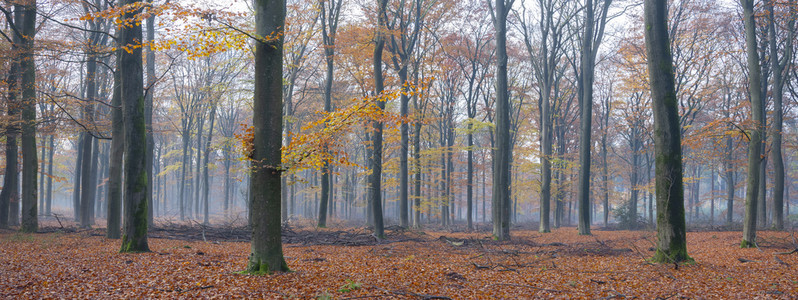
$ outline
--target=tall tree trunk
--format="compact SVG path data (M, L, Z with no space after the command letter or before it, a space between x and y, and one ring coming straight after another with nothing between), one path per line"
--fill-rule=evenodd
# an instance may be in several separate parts
M108 163L109 165L109 173L107 199L108 206L107 215L107 226L106 237L110 239L119 239L121 236L121 214L122 192L122 164L125 147L124 143L125 139L124 134L124 130L121 94L121 50L116 52L117 58L116 69L114 73L114 80L111 113L112 135L110 155Z
M18 222L19 198L19 174L18 169L19 165L18 158L19 112L20 104L17 99L19 87L19 70L20 66L19 61L20 55L12 55L12 59L7 76L8 99L6 104L8 117L10 122L5 126L6 146L6 166L2 192L0 192L0 228L6 228L10 225L16 225ZM21 42L20 36L14 33L13 38L12 49L13 53L18 53ZM15 20L21 20L21 13L15 12Z
M658 243L654 261L664 263L675 263L692 260L687 254L686 241L686 230L684 208L684 195L682 179L683 174L678 103L675 91L673 65L668 34L667 17L668 10L666 1L646 0L644 6L645 38L654 121L654 143L656 163L657 229Z
M585 28L583 36L582 47L581 69L582 73L582 92L580 104L581 110L581 121L579 143L579 161L580 167L578 176L577 199L579 208L578 211L578 231L580 235L590 235L591 217L589 213L590 201L590 177L591 155L591 148L593 90L593 69L594 61L591 57L592 55L594 20L593 0L585 0Z
M121 38L118 40L122 47L130 47L131 51L120 51L120 62L119 69L125 144L124 173L124 221L121 252L149 252L147 237L148 202L147 183L148 170L146 164L146 138L145 101L143 91L142 49L132 45L139 45L142 40L142 29L140 23L136 24L132 21L141 10L135 10L124 13L122 23L130 23L120 29ZM126 5L135 5L140 1L134 0L124 0L119 4Z
M49 144L50 151L48 158L48 167L47 171L48 175L46 182L46 190L45 213L47 215L51 215L52 211L51 209L52 205L52 195L53 187L52 183L53 171L53 161L55 149L54 140L54 135L50 135Z
M44 200L46 200L44 196L45 194L44 188L45 186L45 182L44 180L45 176L47 152L46 153L47 145L46 147L47 137L42 135L41 144L38 146L41 148L41 152L40 156L42 159L39 166L39 178L38 189L39 187L38 195L40 195L38 202L38 214L43 216L44 212L43 210L45 206Z
M144 110L146 134L145 167L147 170L147 190L148 212L147 217L148 225L152 226L154 221L153 204L153 164L154 144L152 120L153 110L153 104L154 86L156 82L155 67L155 54L152 47L146 47L146 73L147 83L146 88ZM153 12L147 19L147 41L154 42L155 28L155 15ZM146 0L151 4L153 0Z
M213 135L214 126L216 111L217 106L215 102L210 105L212 105L210 113L210 121L208 134L205 146L205 150L202 169L203 191L202 190L203 214L203 224L208 225L209 223L209 176L208 172L210 155L212 151L211 147L211 143Z
M741 247L745 248L756 246L757 204L758 191L760 184L760 175L762 136L764 126L763 101L761 91L761 71L759 63L759 55L757 51L756 30L756 25L754 17L754 0L741 0L744 13L744 18L749 86L748 90L750 98L753 127L749 134L750 138L748 150L748 169L745 216L743 223L743 235Z
M186 199L185 195L186 191L186 175L190 167L190 163L188 151L190 147L190 132L193 121L193 112L189 112L188 120L183 120L184 124L181 132L182 134L182 161L181 165L179 199L180 205L180 217L181 221L185 220L186 210Z
M342 5L341 1L330 0L330 1L320 1L320 7L322 26L322 33L326 65L326 76L324 88L324 110L327 112L332 112L332 86L334 79L334 70L335 40L340 11ZM330 184L332 178L328 160L322 164L322 175L321 196L322 196L318 221L318 227L326 227L328 203L331 199Z
M414 127L413 143L414 149L413 153L414 157L414 169L415 174L414 183L414 208L415 216L413 220L413 227L419 229L421 228L421 188L422 179L421 150L421 122L415 122ZM418 112L418 105L416 105L416 109Z
M22 37L22 42L20 62L21 79L20 83L22 98L21 150L24 155L22 161L23 166L21 202L22 206L21 223L20 232L36 232L38 228L37 199L37 189L38 159L36 149L36 68L34 58L34 38L36 31L36 19L37 13L36 0L29 0L23 5L15 5L18 11L22 10L24 14L24 22L18 23Z
M95 222L95 218L97 199L97 195L99 186L98 181L99 141L98 139L94 139L92 147L91 169L89 175L91 181L90 186L90 203L87 209L88 214L89 218L89 225L93 225Z
M384 238L384 231L381 190L383 143L383 124L380 122L373 122L372 145L372 149L369 164L372 170L369 176L369 201L371 204L374 221L374 233L377 238ZM378 8L378 16L377 31L375 35L375 46L373 56L373 72L375 86L375 90L374 94L379 110L383 110L385 106L385 101L380 101L384 88L384 81L382 71L382 57L385 41L385 35L384 30L387 20L386 12L388 0L377 0Z
M80 214L80 224L81 228L90 228L92 224L91 219L93 217L92 210L96 193L96 178L92 167L97 164L93 154L95 140L88 128L83 134L85 143L80 151L82 158L81 199ZM94 47L96 46L94 41L98 40L96 34L92 34L91 40L87 54L86 73L86 95L87 102L83 108L83 118L87 124L86 126L93 126L95 113L94 102L96 100L97 86L96 82L97 76L97 57ZM96 30L95 22L92 22L91 29Z
M603 201L603 219L605 228L608 224L609 214L610 210L609 203L609 183L608 160L607 134L605 131L602 135L601 145L602 149L601 157L602 159L602 185ZM604 119L607 120L609 114L608 112Z
M780 58L778 54L778 45L774 13L773 0L765 1L769 11L768 17L769 19L769 40L771 61L773 72L773 87L774 113L773 130L774 128L772 151L774 169L773 212L773 224L775 229L780 230L784 229L784 174L785 174L782 150L783 120L784 110L783 104L784 70L791 64L793 39L795 34L795 12L794 1L790 1L790 10L792 16L787 27L788 35L784 47L784 55Z
M735 187L733 153L733 136L726 136L726 151L724 163L727 204L726 205L727 210L726 215L726 225L730 225L733 221L733 215L735 191ZM727 105L726 119L729 119L731 106L731 95L726 95L726 101ZM736 130L732 127L735 125L730 124L727 130Z
M501 241L510 239L510 162L511 158L510 147L510 109L507 67L508 59L506 46L507 42L507 17L514 1L510 1L508 8L506 0L495 0L494 26L496 30L496 56L497 60L496 87L496 108L495 112L496 124L495 130L496 134L496 150L493 162L493 191L492 195L493 221L493 234L494 238Z
M256 0L254 6L256 18L256 36L260 38L255 43L255 89L253 115L254 135L252 161L251 165L252 169L249 200L252 231L251 250L248 261L247 273L266 273L288 271L288 267L283 256L281 237L281 175L282 117L283 97L282 93L283 73L282 60L286 5L283 0ZM267 42L264 37L269 37Z
M192 192L189 196L193 195L194 204L193 205L194 211L193 215L195 219L199 219L201 210L201 198L200 194L202 187L201 165L203 154L203 134L205 119L205 107L204 105L200 108L201 114L197 129L197 149L196 164L194 165L195 169L192 173L192 182L194 182L194 188ZM203 97L207 100L210 97Z
M81 207L80 205L81 199L80 194L81 190L82 170L83 159L83 155L78 154L76 160L73 179L73 196L72 194L73 202L73 213L75 222L80 222L80 211ZM78 139L78 144L76 149L82 149L85 143L83 134L81 134Z

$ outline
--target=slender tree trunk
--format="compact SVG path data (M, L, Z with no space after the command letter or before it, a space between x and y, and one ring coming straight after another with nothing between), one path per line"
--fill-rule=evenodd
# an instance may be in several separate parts
M725 178L727 203L726 206L727 210L726 217L726 225L730 225L733 221L734 198L735 194L735 187L733 153L733 143L732 136L726 136L726 152L724 164L725 170ZM726 99L727 107L726 118L729 119L730 115L731 96L727 95ZM727 130L734 130L732 123Z
M19 87L19 55L12 55L12 60L10 63L10 68L6 78L8 87L7 114L10 121L5 128L6 143L6 165L3 188L0 194L0 228L6 228L10 225L16 225L18 221L19 198L18 145L19 123L19 112L20 104L17 99ZM21 43L21 39L18 35L14 34L12 48L13 53L17 53L19 49L18 45ZM15 19L20 19L22 18L15 15Z
M209 173L208 175L209 162L211 151L211 144L213 133L216 111L216 104L215 102L210 105L212 105L210 113L210 121L208 134L205 147L205 152L204 156L202 169L203 189L202 199L203 205L203 224L208 225L209 223Z
M579 162L580 166L578 178L578 182L577 199L579 208L578 213L578 230L580 235L590 235L590 229L591 221L589 212L590 200L590 180L591 150L592 144L591 140L592 126L593 82L593 68L592 49L594 22L593 0L585 0L585 29L583 37L581 68L582 74L582 92L580 104L581 110L581 120L579 148Z
M125 147L124 126L123 122L121 92L121 68L120 61L121 51L117 51L117 68L114 74L114 86L112 98L111 117L112 129L111 152L109 158L109 174L107 200L108 205L107 216L107 226L106 237L110 239L119 239L121 236L121 214L122 192L122 164Z
M39 187L38 195L40 195L38 201L38 214L43 216L44 212L43 210L45 206L44 200L45 202L46 198L44 197L45 193L44 189L45 185L44 178L46 177L45 174L47 158L46 145L47 140L46 136L42 136L41 143L39 146L41 148L41 152L40 157L43 159L40 161L39 172L39 178L38 189Z
M49 146L50 150L49 154L48 161L49 162L47 171L48 175L46 182L46 188L45 215L51 215L52 213L51 206L52 208L52 195L53 187L52 183L53 171L53 161L55 149L54 140L54 135L50 135Z
M383 143L383 124L380 122L373 122L372 143L372 149L369 164L372 169L369 179L369 201L372 207L374 222L374 235L380 239L384 238L384 231L381 190ZM378 17L377 32L375 38L375 45L373 57L373 73L375 85L375 89L374 96L378 99L376 103L380 111L385 108L385 101L380 101L384 88L384 81L382 71L382 57L385 41L385 34L383 31L386 26L386 12L388 0L377 0L378 7Z
M684 195L682 179L682 158L678 103L675 92L673 67L667 21L667 1L645 0L644 6L645 38L654 121L654 144L656 161L657 234L658 238L657 250L653 260L662 263L675 263L692 260L687 254L686 241L686 230L684 210Z
M409 92L408 90L407 67L405 63L399 71L399 80L403 83L402 88L404 91L400 96L400 114L403 120L400 126L400 170L399 175L400 179L399 192L399 221L401 227L407 228L409 224L408 207L408 194L409 190L408 183L408 146L409 142L408 129L408 124L404 119L408 117Z
M794 17L795 13L794 1L790 1L790 10L792 16L787 27L788 31L788 35L784 48L784 55L780 58L778 54L778 45L774 14L773 1L766 1L769 12L769 43L771 51L770 55L773 72L773 87L774 113L773 130L774 128L772 151L774 169L773 212L773 224L775 229L780 230L784 229L784 205L785 177L784 163L782 151L783 119L784 112L783 101L783 89L785 82L783 76L784 69L789 66L792 59L792 48L795 31L794 25L796 21Z
M759 63L759 55L757 51L756 31L756 24L754 18L754 0L741 0L744 16L749 87L748 89L750 98L753 127L749 134L750 138L748 150L748 171L746 195L746 205L741 246L744 248L756 246L757 203L758 191L760 184L760 176L762 133L764 127L763 102L761 91L761 71Z
M154 86L156 82L155 65L155 54L152 47L146 47L146 73L147 81L145 97L145 106L144 110L146 134L145 168L147 169L147 192L148 210L147 219L148 225L152 226L154 215L153 211L154 207L153 202L153 176L152 172L153 168L154 144L152 120L153 112L153 104ZM154 42L155 29L155 14L150 14L146 23L147 41ZM146 0L151 4L153 0Z
M80 222L80 215L81 205L80 207L81 198L80 194L81 190L82 173L83 155L78 153L76 160L75 169L73 179L73 209L74 219L76 222ZM83 134L81 134L78 139L77 149L82 149L85 143Z
M421 149L421 122L416 122L414 125L413 145L414 149L413 153L414 157L414 169L415 174L414 183L414 210L415 214L413 227L419 229L421 228L421 209L422 211L421 202L421 186L422 180ZM417 105L415 110L418 110Z
M83 228L90 228L92 224L91 219L93 217L91 213L94 203L94 198L96 190L96 178L93 178L93 167L96 163L93 153L95 140L88 130L83 133L85 143L79 153L82 157L81 199L80 214L80 226ZM95 115L94 102L96 97L97 87L96 80L97 76L97 56L94 51L94 41L90 46L86 67L86 98L88 101L83 108L83 118L87 124L93 124ZM95 34L92 34L92 41L97 38ZM98 26L91 26L93 30Z
M497 60L496 87L496 108L495 112L496 124L495 130L496 134L496 155L493 159L493 191L492 196L493 234L494 238L501 241L511 239L509 230L510 224L509 216L510 204L510 162L511 158L510 147L510 110L507 68L508 60L506 45L507 23L507 17L511 7L506 7L506 0L496 0L494 26L496 30L496 56Z

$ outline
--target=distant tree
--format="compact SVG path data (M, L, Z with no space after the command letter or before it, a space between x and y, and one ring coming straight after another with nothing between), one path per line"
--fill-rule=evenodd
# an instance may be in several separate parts
M673 66L667 22L668 9L666 1L646 0L644 4L644 23L648 69L654 119L654 133L656 164L657 231L658 240L656 254L652 260L663 263L676 263L692 259L687 255L686 240L686 229L684 207L684 199L680 128L677 99L675 90Z
M324 86L324 109L327 113L332 111L332 88L334 77L334 72L335 42L341 9L343 0L321 0L319 5L321 16L323 44L324 44L324 54L326 65L326 76ZM329 163L324 161L321 171L321 201L319 206L318 227L326 227L328 206L330 199L331 171L329 167Z

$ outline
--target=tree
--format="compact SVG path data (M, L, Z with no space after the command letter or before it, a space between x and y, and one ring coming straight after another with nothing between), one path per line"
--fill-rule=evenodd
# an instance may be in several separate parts
M14 32L11 45L12 55L9 71L6 78L8 89L7 101L6 105L8 120L4 127L6 139L6 166L2 191L0 193L0 228L6 228L10 225L17 225L18 221L19 199L18 145L19 125L19 111L20 103L18 99L20 57L19 53L21 44L21 37L16 26L21 22L23 15L21 11L16 11L13 18ZM7 15L11 13L3 8L3 12Z
M121 71L120 67L122 50L116 50L117 61L116 68L114 72L114 85L112 97L111 119L112 133L112 138L110 147L107 195L107 203L108 207L106 216L107 222L107 226L106 237L112 239L118 239L122 236L120 231L121 223L122 185L122 166L119 162L124 159L125 144L122 106L121 97ZM117 38L121 38L120 34Z
M20 85L22 97L21 102L21 114L22 118L21 135L21 149L24 154L22 161L23 168L21 201L22 207L21 224L20 231L25 232L34 232L38 230L37 191L38 159L36 148L36 68L34 58L34 37L36 33L36 23L37 9L35 0L30 0L22 4L15 4L15 11L21 12L24 16L18 30L21 35L20 60L20 68L21 76Z
M256 18L255 65L255 83L253 115L254 136L251 157L251 172L249 201L250 205L250 223L252 229L251 252L249 256L246 272L256 274L289 271L288 267L283 256L281 236L281 174L283 170L281 166L283 86L283 42L285 22L286 4L284 0L256 0L254 9Z
M565 43L568 39L565 32L566 27L575 16L575 6L571 1L555 0L538 0L540 15L535 27L534 23L534 14L525 12L526 9L522 2L523 11L520 26L523 34L525 46L529 55L539 94L538 106L540 130L540 154L541 158L540 169L541 178L540 197L540 221L539 232L545 233L550 231L550 219L552 188L552 168L554 140L553 129L554 117L560 113L554 110L558 107L555 87L565 71L562 61ZM534 39L535 34L539 34L539 40Z
M756 26L754 14L754 0L740 0L743 7L747 60L749 88L748 89L751 106L752 129L749 130L748 169L745 215L743 223L743 235L741 248L756 247L757 205L758 190L760 187L760 174L762 139L762 135L764 128L763 98L761 92L761 73L756 33Z
M644 4L644 15L646 50L648 61L648 69L654 119L654 133L656 164L657 233L658 238L656 254L652 260L663 263L675 263L692 260L687 254L686 243L686 231L684 207L684 194L682 180L682 162L680 129L677 99L675 89L672 57L670 51L670 42L668 33L667 18L668 13L666 1L646 0Z
M609 6L613 0L604 0L603 7L597 11L600 17L596 20L593 0L585 0L585 24L582 40L581 79L582 93L580 101L581 113L581 121L579 151L579 163L580 167L578 179L577 198L579 209L578 215L579 223L578 229L580 234L589 236L591 223L590 212L590 187L591 147L593 92L594 73L596 56L602 39L606 23Z
M381 193L383 142L383 124L379 121L374 121L373 125L371 150L371 154L369 158L369 166L371 170L369 177L368 201L371 205L374 222L374 233L376 237L380 239L384 237L384 230ZM376 104L380 111L384 110L385 106L385 102L383 97L381 97L384 90L384 80L382 70L382 58L385 42L385 35L387 14L386 13L388 0L377 0L378 9L377 14L377 25L374 39L375 43L372 62L373 64L374 92Z
M122 0L119 5L126 8L121 20L119 29L118 48L123 49L119 54L120 92L123 118L125 147L124 170L124 219L121 252L148 252L147 230L148 226L148 193L147 185L148 171L146 163L145 94L144 96L142 49L141 45L142 37L142 27L136 16L140 13L140 0Z
M328 113L332 111L332 86L334 78L334 69L335 41L342 4L343 0L321 0L319 4L320 8L322 27L322 34L324 46L324 53L326 65L326 76L324 86L324 110ZM331 171L329 167L329 163L325 160L321 170L322 176L321 181L321 201L319 206L318 227L326 227L328 204L330 199Z
M772 92L774 103L773 138L772 153L774 169L773 212L773 224L775 229L780 230L784 229L784 204L785 178L784 161L782 153L783 127L783 116L784 114L783 95L785 71L791 66L793 51L793 41L795 34L795 5L794 1L790 1L789 6L790 15L787 27L788 34L784 46L784 53L779 58L777 30L776 32L774 0L770 0L765 2L768 9L768 30L770 53L770 61L772 66L773 78L773 88Z
M514 0L495 0L495 8L491 8L496 34L496 54L497 60L496 83L496 104L495 115L496 149L493 161L493 182L492 205L493 237L498 240L510 240L509 230L510 224L510 163L511 158L510 147L510 108L507 69L508 58L507 51L507 17L512 7Z

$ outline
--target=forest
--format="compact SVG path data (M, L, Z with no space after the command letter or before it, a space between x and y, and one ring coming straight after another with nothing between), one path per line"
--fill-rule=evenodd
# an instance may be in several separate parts
M798 298L797 209L789 194L798 184L798 61L793 44L798 40L798 3L792 0L438 0L3 0L0 4L0 259L0 298L310 298L314 299L681 298Z

